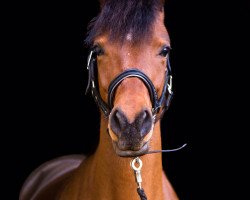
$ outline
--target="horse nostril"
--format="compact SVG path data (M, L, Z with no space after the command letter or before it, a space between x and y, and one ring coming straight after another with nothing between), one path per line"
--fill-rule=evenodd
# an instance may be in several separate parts
M122 131L125 127L127 123L127 119L125 115L120 109L116 109L116 111L115 109L111 115L110 120L110 125L113 132L118 136L120 136Z
M135 121L136 125L137 125L137 129L138 129L142 137L143 137L149 133L152 127L153 121L152 115L150 114L149 110L143 110L137 117Z
M146 110L145 110L142 115L142 119L144 120L145 118L145 121L147 117L150 117L150 115L148 111Z
M153 124L153 120L151 112L147 109L143 109L135 118L135 120L131 123L130 124L126 116L122 110L118 108L117 108L111 113L110 120L110 127L115 135L119 138L120 142L126 142L123 144L125 144L130 147L140 143L140 142L151 130Z

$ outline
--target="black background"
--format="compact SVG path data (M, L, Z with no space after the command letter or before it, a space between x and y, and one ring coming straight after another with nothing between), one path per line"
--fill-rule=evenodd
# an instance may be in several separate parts
M247 132L243 127L247 122L243 120L243 114L247 112L244 106L247 81L245 69L249 68L247 55L249 46L247 42L249 35L249 3L245 2L232 3L228 2L196 1L179 1L169 0L165 6L166 18L166 25L169 32L172 44L171 61L173 70L175 95L170 109L165 115L162 121L163 148L175 148L187 142L187 147L179 152L164 154L163 159L164 168L169 178L181 200L198 199L217 199L237 194L235 186L241 185L241 180L237 179L241 170L236 169L237 173L230 173L239 166L243 166L241 159L242 154L235 150L239 147L240 152L244 152L243 137ZM8 65L12 76L8 81L10 88L8 92L10 98L7 107L7 119L11 120L4 132L11 138L7 156L12 161L7 167L12 171L8 174L14 175L9 184L14 190L14 199L17 199L21 185L30 172L42 163L58 156L69 154L88 153L93 150L98 139L99 119L99 113L91 97L83 95L87 80L86 63L88 50L83 44L88 22L97 15L99 9L97 1L83 1L79 4L71 5L64 3L53 4L44 2L15 5L13 12L10 35L10 45L12 51Z

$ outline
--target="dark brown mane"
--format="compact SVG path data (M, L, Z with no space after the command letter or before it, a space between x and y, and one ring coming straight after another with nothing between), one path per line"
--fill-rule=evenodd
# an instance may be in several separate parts
M90 22L88 36L87 34L86 42L89 46L92 44L94 39L104 33L106 33L109 35L109 39L113 41L123 42L129 32L131 34L134 36L132 38L133 42L138 42L147 37L151 35L151 28L154 21L156 17L156 13L162 10L164 2L161 0L107 0L101 2L101 11L99 15Z

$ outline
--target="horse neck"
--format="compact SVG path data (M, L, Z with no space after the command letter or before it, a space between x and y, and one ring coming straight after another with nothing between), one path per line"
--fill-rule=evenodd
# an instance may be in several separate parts
M95 178L92 179L93 183L100 186L95 189L95 193L98 194L97 190L102 190L102 193L110 197L108 199L122 199L127 199L128 194L131 200L139 198L136 192L137 184L136 186L135 180L134 173L130 166L130 162L133 158L122 158L116 155L112 145L111 139L107 132L107 121L102 115L101 119L100 134L100 142L96 152L93 156L92 161L92 168L94 168ZM156 195L160 197L162 192L162 159L161 154L151 154L140 157L143 163L142 172L141 170L143 183L141 183L149 199L154 199ZM161 149L161 142L160 123L155 124L154 131L150 144L150 149L155 150Z

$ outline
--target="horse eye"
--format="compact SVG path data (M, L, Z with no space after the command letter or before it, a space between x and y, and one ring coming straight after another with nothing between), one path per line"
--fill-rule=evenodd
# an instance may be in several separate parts
M170 48L168 47L164 47L159 54L160 55L164 57L166 57L169 52Z
M97 45L93 47L93 49L97 56L100 56L104 54L104 52L103 48L98 45Z

